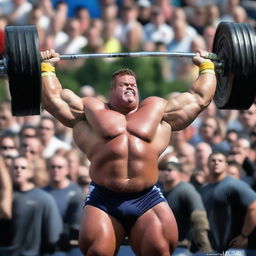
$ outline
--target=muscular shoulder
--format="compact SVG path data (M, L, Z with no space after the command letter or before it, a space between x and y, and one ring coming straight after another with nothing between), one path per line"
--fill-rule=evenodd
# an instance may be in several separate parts
M187 182L180 182L180 189L179 187L180 191L180 192L182 196L183 197L189 200L199 200L199 197L201 201L200 195L197 191L193 185Z
M152 97L149 97L143 100L140 105L140 108L152 108L152 109L164 112L165 106L166 108L167 101L165 99L158 97L154 96L150 96Z
M82 100L85 107L86 108L95 109L93 110L104 109L105 107L105 103L99 99L95 97L84 97Z
M148 104L167 104L167 100L164 99L156 96L152 96L145 98L141 103L141 105Z

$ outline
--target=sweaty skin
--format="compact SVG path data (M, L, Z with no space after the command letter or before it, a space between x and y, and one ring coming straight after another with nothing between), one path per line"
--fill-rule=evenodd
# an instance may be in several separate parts
M201 74L193 84L189 92L184 93L174 96L168 101L158 97L149 97L139 103L139 93L135 77L126 74L117 76L110 89L109 103L105 103L96 98L86 97L82 99L69 90L63 89L55 75L43 76L43 102L45 109L65 125L72 128L75 141L77 145L88 157L91 163L90 174L92 181L112 191L134 193L142 191L154 185L158 179L158 157L165 149L169 143L172 130L181 130L190 124L204 108L206 108L212 99L216 88L216 77L211 74ZM152 246L158 248L156 255L170 255L164 253L167 244L173 251L177 240L177 227L173 216L167 204L160 203L141 216L136 223L131 231L130 237L131 245L138 255L148 255L147 247L152 250L148 242L152 240ZM95 218L102 219L106 226L107 233L102 232L103 227L89 227L82 229L80 236L80 246L85 255L95 255L91 252L100 251L99 247L103 246L104 255L113 255L125 234L121 225L113 218L102 211L91 206L86 206L81 227L89 225L93 214ZM42 61L55 65L59 60L59 55L52 50L41 52ZM207 52L200 52L193 60L194 64L199 65L207 60L200 56L207 56ZM146 223L152 226L152 230L143 228ZM164 244L159 247L159 242L155 243L158 238ZM92 237L88 238L85 232L90 232ZM144 235L144 240L139 236L141 231ZM97 232L97 242L102 241L100 245L95 242Z

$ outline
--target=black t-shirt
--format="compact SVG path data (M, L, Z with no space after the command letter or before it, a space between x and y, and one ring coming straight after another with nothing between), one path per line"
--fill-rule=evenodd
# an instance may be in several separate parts
M198 210L205 211L200 194L196 190L192 184L185 182L181 182L170 191L164 193L165 198L167 199L168 203L174 214L178 226L179 234L179 242L185 239L189 239L189 231L191 226L190 222L190 218L193 211Z
M232 239L240 234L243 225L246 212L247 208L252 202L256 200L256 194L246 183L242 181L229 176L228 176L219 182L209 184L201 188L200 192L205 206L210 224L211 230L210 234L210 238L213 248L218 251L226 251L229 247L229 243Z
M38 256L41 251L46 251L51 245L53 246L58 240L63 227L63 223L55 202L51 195L39 188L34 188L26 192L14 191L13 200L12 218L10 223L11 239L11 244L9 248L9 255L12 256L28 255L33 256Z

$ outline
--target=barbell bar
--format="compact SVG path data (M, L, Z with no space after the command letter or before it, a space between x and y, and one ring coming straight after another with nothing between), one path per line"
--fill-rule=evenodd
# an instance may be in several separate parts
M183 58L181 57L188 58L192 58L197 54L195 53L174 52L165 51L159 52L161 51L155 51L151 52L147 51L142 51L144 52L133 52L113 53L100 53L80 54L70 54L60 55L60 59L66 60L70 60L86 58L110 58L131 57L178 57ZM215 55L217 54L211 53L209 57L210 60L217 61L219 56Z
M217 78L217 89L214 98L217 107L221 109L248 109L252 104L256 96L255 83L256 57L256 38L255 31L252 25L245 23L222 22L218 25L214 39L212 52L208 58L215 62L215 66L218 67ZM0 62L0 74L8 76L11 98L13 115L17 116L34 115L40 114L42 109L41 100L41 82L40 53L38 40L38 36L35 25L28 25L24 26L7 26L5 30L5 51L3 59ZM166 51L164 52L139 52L117 53L106 53L74 54L60 55L60 59L65 60L69 60L83 58L104 58L127 57L180 57L193 58L195 53L170 52Z

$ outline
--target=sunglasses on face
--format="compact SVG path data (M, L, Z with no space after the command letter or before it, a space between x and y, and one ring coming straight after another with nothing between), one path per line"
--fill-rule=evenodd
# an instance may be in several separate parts
M51 168L54 169L62 169L63 167L64 166L56 165L51 165Z
M169 172L175 170L177 169L171 168L159 168L160 171L167 171Z
M10 150L16 148L13 146L1 146L0 149L3 150Z

